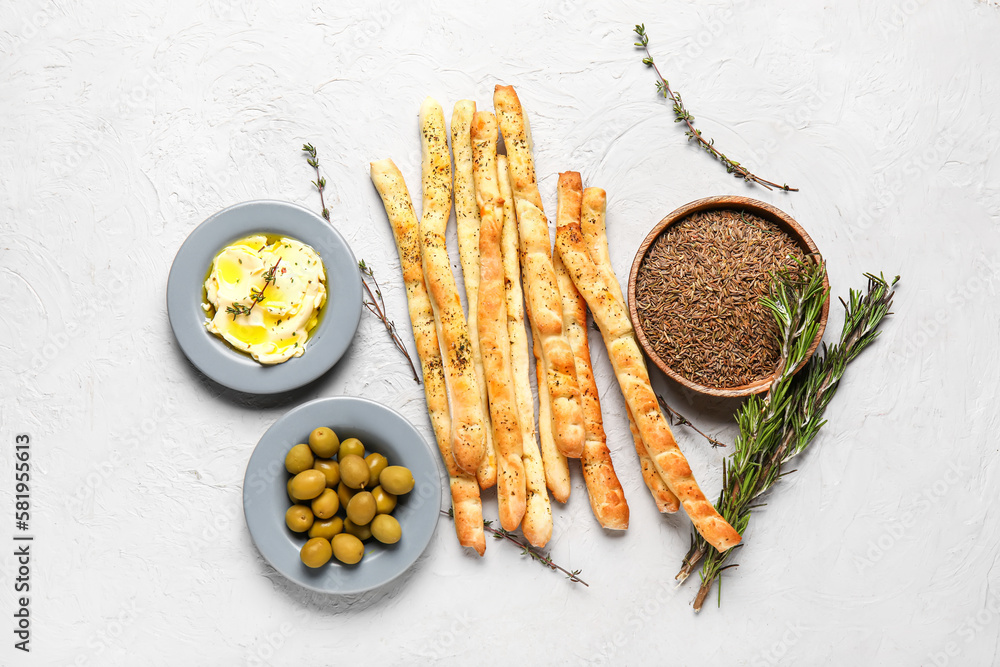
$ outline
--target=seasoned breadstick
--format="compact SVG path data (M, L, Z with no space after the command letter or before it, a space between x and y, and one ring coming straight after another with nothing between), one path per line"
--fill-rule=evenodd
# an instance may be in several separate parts
M574 353L586 429L586 439L581 463L592 511L603 528L623 530L628 528L629 510L623 490L614 469L603 424L599 395L591 363L587 329L587 314L585 302L573 284L559 254L555 252L553 262L562 299L564 329ZM579 172L566 172L559 174L557 216L558 225L563 225L575 220L579 225L581 206L582 184Z
M428 97L421 106L423 210L420 226L422 262L425 280L433 308L443 359L452 426L452 453L457 466L467 472L475 474L483 457L485 448L485 428L478 383L472 358L469 334L446 248L445 231L451 208L451 161L448 149L443 110L436 101Z
M488 112L477 112L473 118L471 132L476 196L481 222L479 241L478 332L480 338L489 399L492 426L497 453L497 494L500 522L505 530L514 530L521 524L526 508L526 488L520 424L510 359L503 263L500 243L503 225L503 209L497 181L496 158L497 128L495 116Z
M469 100L460 100L454 107L451 125L452 151L454 162L454 201L458 243L468 307L468 325L472 356L479 385L481 406L484 417L486 441L484 455L477 472L477 479L483 489L495 486L497 477L497 466L493 435L489 423L490 417L487 392L477 324L477 304L480 278L479 258L480 215L477 205L473 173L473 157L470 133L472 119L476 109L476 102Z
M602 334L623 395L636 421L637 428L658 472L680 501L697 531L719 551L724 551L740 543L741 536L715 509L698 486L686 459L676 443L668 425L660 410L626 310L591 259L578 224L569 223L557 227L556 246L577 288L586 301Z
M532 546L543 547L548 543L552 533L551 507L546 486L544 467L536 439L533 397L530 380L530 367L519 263L518 237L513 199L510 189L506 155L497 155L497 165L499 192L504 201L503 208L504 221L501 239L501 247L504 271L508 334L511 352L511 364L521 435L526 486L526 509L521 528L525 537ZM568 489L568 469L566 479Z
M473 547L481 556L485 551L485 539L479 488L474 477L457 468L451 451L449 411L441 356L431 303L425 285L422 268L418 224L404 179L395 164L389 158L371 163L371 178L382 200L392 229L400 259L414 339L422 369L424 389L429 415L439 449L448 474L456 532L461 546Z
M534 358L538 390L538 431L542 469L546 485L556 500L562 503L568 502L571 488L568 460L557 448L552 433L552 424L542 363L539 336L530 318L530 304L522 298L520 274L524 267L523 263L524 255L516 229L506 223L516 223L516 216L510 182L506 156L497 156L503 159L503 169L498 169L501 194L505 200L505 236L512 236L511 245L517 244L518 265L509 274L517 273L519 279L513 282L518 292L517 302L527 310L532 334L532 350ZM519 371L515 370L515 380L524 383L520 390L528 399L530 409L532 409L530 378L528 374L529 362L525 359L523 363L524 380L518 380ZM529 496L527 516L534 516L531 511L532 467L526 460ZM551 508L546 498L547 513L551 525Z
M538 333L551 415L553 438L560 452L569 457L578 458L582 455L585 436L585 430L572 349L565 337L562 326L561 301L552 266L552 251L548 228L537 186L529 138L526 131L523 110L514 89L508 86L496 86L494 100L508 153L508 164L518 223L522 254L522 266L533 331Z
M606 233L606 192L599 188L586 188L583 192L581 211L581 231L591 259L604 276L608 285L619 302L624 304L625 300L611 262ZM660 512L671 513L678 511L679 502L660 477L639 435L631 410L627 409L630 430L639 460L643 478Z

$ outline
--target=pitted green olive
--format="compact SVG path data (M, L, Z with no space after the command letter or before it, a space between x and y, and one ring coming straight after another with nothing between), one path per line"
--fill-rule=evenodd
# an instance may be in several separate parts
M312 467L314 463L314 457L313 452L307 444L297 444L289 450L285 458L285 469L294 476Z
M364 459L357 455L350 454L340 459L340 469L341 479L349 488L356 489L360 489L368 485L370 478L370 471Z
M337 493L332 489L326 488L319 496L312 500L311 507L313 514L320 519L330 519L336 514L340 506L339 499Z
M332 555L332 547L330 541L321 537L312 537L303 546L300 551L300 557L303 563L309 567L314 568L318 568L326 564L330 559Z
M309 469L297 474L292 480L290 486L291 492L294 497L299 500L310 500L320 495L326 487L326 476L321 472L313 469Z
M382 471L379 480L381 485L384 490L394 495L401 495L410 492L414 486L414 480L410 470L402 466L389 466Z
M399 523L393 516L386 514L380 514L375 517L371 524L371 531L376 540L385 544L393 544L399 541L401 534L401 528Z
M354 455L361 457L364 457L365 448L362 442L356 438L348 438L340 443L338 458L342 461L345 456Z
M315 521L308 531L309 538L318 537L327 539L331 539L337 534L343 532L343 519L340 517L335 517L328 519Z
M325 475L327 488L331 488L335 489L338 485L340 481L340 476L339 463L331 459L316 459L312 467Z
M316 456L323 458L331 458L336 454L340 446L340 442L334 431L327 427L320 427L315 429L310 433L309 440L309 446Z
M294 532L304 532L310 529L314 522L314 515L309 506L296 504L290 507L286 512L285 522L288 528Z
M347 564L354 564L360 561L364 554L364 546L361 540L355 536L345 532L336 535L331 539L333 555L341 562Z
M366 488L372 488L379 484L379 477L381 473L388 465L388 460L381 454L373 452L366 456L365 460L370 472L370 478Z
M376 503L376 510L377 514L388 514L392 512L396 506L397 502L396 496L387 492L380 486L377 486L371 491Z
M357 525L365 525L372 521L376 513L376 502L373 494L367 491L360 491L352 497L346 509L347 518Z

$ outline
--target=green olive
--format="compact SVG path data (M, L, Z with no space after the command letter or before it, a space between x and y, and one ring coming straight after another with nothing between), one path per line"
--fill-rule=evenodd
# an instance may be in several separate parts
M289 478L289 479L286 485L286 490L289 498L294 504L300 502L292 493L292 482L294 478Z
M332 489L327 488L317 497L312 501L311 506L312 511L315 516L320 519L330 519L336 514L340 506L339 499L337 493Z
M343 530L343 519L340 517L335 517L328 519L315 521L308 531L309 538L318 537L328 539L332 539L334 535L341 533Z
M399 522L393 517L387 514L380 514L375 517L371 524L371 531L376 540L385 544L393 544L399 541L401 534L401 530Z
M318 568L326 564L330 559L332 555L332 549L330 541L321 537L313 537L306 542L302 547L300 551L300 557L303 563L309 567L314 568Z
M354 564L360 561L364 554L364 546L361 540L355 536L347 533L341 533L334 536L331 541L333 554L340 562L347 564Z
M370 472L370 477L367 487L371 488L377 485L379 481L379 477L381 473L388 465L388 461L385 456L374 452L366 456L365 460Z
M331 459L316 459L312 468L323 472L326 477L326 484L327 488L336 488L340 481L340 471L338 462Z
M372 537L372 533L370 524L359 525L349 519L349 518L344 520L344 533L352 535L356 537L360 540L365 541Z
M331 458L336 454L341 444L338 437L330 428L324 427L315 428L310 434L309 439L309 446L316 455L322 458Z
M309 506L296 504L290 507L286 512L285 522L288 528L294 532L304 532L310 529L314 522L314 515Z
M338 458L343 462L344 456L355 455L363 458L365 449L362 442L356 438L348 438L341 442L340 445Z
M292 496L299 500L310 500L320 495L326 487L326 476L321 472L313 469L309 469L297 474L292 480L289 486Z
M380 484L385 491L394 495L401 495L410 492L414 486L414 480L410 470L402 466L389 466L383 470L379 478Z
M368 466L363 458L357 455L350 454L340 459L340 472L342 482L352 489L360 489L367 485L370 479L370 472Z
M376 503L376 510L377 514L386 514L391 513L396 506L397 502L396 496L387 492L380 486L377 486L371 491Z
M360 491L352 497L346 508L346 512L347 518L357 525L365 525L372 521L376 513L376 502L373 494L367 491Z
M337 489L337 493L340 501L340 506L346 508L354 494L355 494L359 491L347 487L345 483L342 480Z
M285 469L294 476L312 467L314 462L313 452L307 444L297 444L290 449L285 458Z

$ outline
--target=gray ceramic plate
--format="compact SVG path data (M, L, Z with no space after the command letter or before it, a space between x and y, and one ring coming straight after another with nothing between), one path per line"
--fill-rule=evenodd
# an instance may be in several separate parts
M243 486L244 513L252 539L263 557L279 572L289 579L309 589L336 594L356 594L384 585L405 572L421 555L430 541L439 517L442 483L437 464L437 455L411 423L390 408L366 399L344 396L316 399L297 407L276 421L260 439L248 463ZM302 564L298 552L308 538L290 531L285 524L285 513L290 504L285 487L290 476L284 468L284 458L291 446L308 440L309 432L320 426L330 426L341 439L356 437L365 444L367 452L375 451L387 456L390 465L403 465L410 469L415 479L414 491L400 497L393 513L401 525L402 539L394 545L384 545L374 540L365 543L365 555L359 564L348 566L333 560L322 568L313 569Z
M183 352L196 367L213 380L232 389L255 394L270 394L296 389L320 377L338 361L349 347L360 320L362 305L362 283L356 260L346 240L331 224L309 210L287 202L260 200L238 204L225 209L208 218L189 235L177 253L169 275L167 287L167 312L173 332ZM204 283L213 258L224 247L233 241L255 233L286 235L312 246L321 256L327 275L328 298L320 324L311 332L304 355L273 366L264 366L232 348L205 328L206 314L202 308Z

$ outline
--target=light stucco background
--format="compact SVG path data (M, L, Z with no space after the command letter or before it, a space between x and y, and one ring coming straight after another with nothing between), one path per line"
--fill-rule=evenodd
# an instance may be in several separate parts
M997 662L1000 609L997 413L1000 255L999 5L975 0L624 2L426 3L28 0L0 5L0 540L8 544L13 530L12 445L18 432L33 438L33 632L30 658L12 650L12 548L1 547L0 662L5 665L262 665L355 663L699 665L991 665ZM365 313L353 348L332 372L300 392L270 400L236 395L203 378L182 356L166 322L165 283L172 258L188 233L213 211L245 199L274 198L319 207L300 148L308 140L320 150L334 223L378 273L388 307L413 351L392 235L366 169L370 160L391 156L416 194L419 184L418 105L429 94L449 109L461 97L488 108L496 82L515 84L531 120L543 200L554 211L556 174L571 168L608 192L612 259L623 282L643 235L667 212L698 197L730 193L757 197L789 212L809 231L829 262L834 297L864 286L863 271L903 275L894 310L878 343L852 365L819 438L758 513L723 585L722 606L691 612L695 580L675 590L672 579L689 541L687 518L658 515L642 484L618 389L600 343L593 350L611 449L632 510L628 534L608 535L593 520L579 473L568 505L556 509L551 555L590 582L584 589L524 558L510 545L490 542L484 560L462 552L446 519L413 572L388 590L355 601L321 597L289 584L258 557L243 523L240 494L244 469L255 442L276 418L304 400L345 393L393 404L431 438L422 395L376 319ZM685 140L632 44L632 25L645 21L656 58L709 137L760 174L801 188L790 195L746 186ZM734 404L687 397L658 375L655 383L678 408L716 436L731 441ZM723 455L681 426L676 434L709 496L718 493ZM827 339L835 337L843 311L835 304Z

